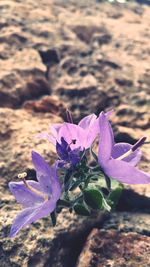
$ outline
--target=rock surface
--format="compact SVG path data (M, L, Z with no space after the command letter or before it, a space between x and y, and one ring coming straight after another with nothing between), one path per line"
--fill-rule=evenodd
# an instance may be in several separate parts
M29 169L31 177L35 179L35 174L32 169L31 158L31 150L34 149L42 154L49 163L53 163L56 156L54 148L46 141L40 140L34 137L40 132L48 130L49 123L60 122L65 119L65 108L69 108L73 113L75 122L91 112L98 114L102 109L109 110L114 108L115 112L111 118L113 123L117 141L136 142L141 136L146 135L148 143L150 139L150 64L149 38L150 34L150 10L147 6L130 3L125 5L117 4L113 5L94 0L51 0L23 0L0 0L0 7L0 142L0 257L0 267L74 267L87 237L93 227L102 228L106 231L93 230L104 235L103 241L108 241L109 247L117 237L119 242L134 239L138 242L137 246L142 267L149 265L148 258L142 256L142 249L146 247L148 242L150 219L149 214L150 186L130 186L124 191L116 212L111 215L109 219L107 214L101 214L88 219L78 217L65 211L59 216L56 228L51 227L49 217L41 220L20 232L15 239L10 239L8 236L12 220L20 209L15 200L8 190L8 182L16 179L18 172ZM147 143L143 148L143 161L139 166L146 171L150 170L150 147ZM117 250L114 246L113 256L117 261ZM134 258L136 244L132 251ZM120 232L138 232L124 234ZM126 260L122 256L122 261Z
M86 244L83 251L80 256L80 259L76 267L105 267L103 266L112 267L125 267L123 266L130 267L145 267L149 266L150 262L150 237L143 236L136 233L119 233L118 231L112 230L105 231L103 230L93 229L87 240Z
M50 89L48 84L44 76L46 68L41 62L39 54L33 49L25 49L21 51L17 51L15 55L8 59L0 60L1 69L0 78L0 107L19 107L25 100L37 98L45 94L49 94Z

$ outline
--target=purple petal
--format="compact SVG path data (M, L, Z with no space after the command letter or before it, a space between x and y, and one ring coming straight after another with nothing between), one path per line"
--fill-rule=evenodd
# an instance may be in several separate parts
M52 143L55 147L58 141L59 142L61 141L61 137L59 138L60 135L59 134L60 128L65 124L63 123L53 123L55 124L50 124L50 133L52 133L48 136L47 140L48 139L50 143Z
M96 121L97 117L95 114L90 114L92 115L89 115L83 118L78 124L81 128L89 130L87 129L91 126L92 126L95 121Z
M43 202L43 198L30 190L25 186L23 182L10 182L9 185L10 190L15 197L17 201L25 207L30 207L35 205L36 204L41 203ZM39 191L41 191L41 187L39 183L34 181L28 180L27 183Z
M27 208L20 212L17 216L13 222L10 233L10 237L14 237L21 229L30 224L33 222L34 222L41 218L46 216L52 212L55 209L56 203L51 200L44 202L40 205L37 205L37 207L33 207Z
M114 137L113 130L110 123L109 122L110 132L111 132L112 144L116 145L115 144ZM111 110L106 113L105 112L105 116L107 117L108 120L109 118L113 112L113 110Z
M65 140L70 146L72 150L80 147L81 149L81 151L84 147L84 141L85 143L84 137L86 133L86 131L79 126L74 124L68 123L64 123L62 127L60 129L59 134L59 138L58 142L60 143L61 138L62 136ZM74 144L72 144L72 140L76 140L76 143Z
M99 123L96 115L94 114L90 114L92 115L87 116L80 121L78 125L84 129L86 130L86 139L85 148L89 148L91 146L99 132Z
M56 170L56 166L54 167L55 171L54 172L53 168L51 169L48 164L41 155L34 151L32 151L32 161L34 166L36 170L37 176L37 178L41 186L45 193L49 195L54 194L54 196L58 194L58 192L55 192L55 190L60 192L60 185L58 180L58 176ZM58 189L57 187L58 185Z
M99 133L99 119L96 119L94 123L92 123L94 124L90 126L89 129L86 130L86 135L87 135L85 140L86 140L85 148L87 148L91 147L92 144L98 135Z
M81 160L80 155L80 150L79 149L76 149L72 150L69 154L69 161L71 164L71 166L76 166L80 161Z
M50 127L50 134L45 132L38 134L36 137L40 139L46 139L55 146L56 145L57 137L58 139L58 134L60 127L64 124L60 123L53 123L55 124L51 124Z
M117 158L121 156L131 149L132 147L132 145L127 143L118 143L116 144L115 144L112 150L112 158L116 159ZM140 149L135 150L132 154L128 156L121 160L128 162L129 162L130 165L135 166L137 165L141 158L142 153L141 153Z
M106 115L105 116L104 112L101 112L100 116L99 117L99 132L100 130L99 146L98 157L101 167L105 166L106 162L111 158L111 154L113 145L112 130L109 122Z
M70 147L63 137L62 136L61 141L60 145L57 141L56 146L56 150L58 155L60 159L64 160L68 160L68 153L71 151Z
M52 178L51 176L52 182L52 196L55 201L56 201L60 198L62 189L61 190L61 186L57 172L58 164L59 161L54 162L56 163L51 167Z
M113 114L114 110L109 110L109 111L105 113L106 117L108 118Z
M124 161L120 160L111 159L103 167L104 172L110 177L119 181L123 183L130 184L149 184L150 182L150 175L145 173L146 172L141 171L136 168L132 166L128 163Z
M97 123L94 124L92 128L87 131L85 138L85 144L84 146L86 150L88 148L91 147L92 144L98 135L99 131L99 129L98 120Z
M55 124L50 124L49 128L50 126L50 131L53 137L57 140L60 128L63 126L63 123L53 123Z

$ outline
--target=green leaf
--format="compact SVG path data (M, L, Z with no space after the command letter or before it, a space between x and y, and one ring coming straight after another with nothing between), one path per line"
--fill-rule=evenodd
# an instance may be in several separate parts
M83 204L78 203L74 205L74 211L79 215L85 216L89 216L90 214L90 212L88 208Z
M54 210L50 215L51 216L51 220L53 227L56 225L56 215Z
M102 201L103 197L101 192L98 189L94 188L89 188L85 190L84 189L83 195L84 193L84 199L87 205L94 209L101 209L102 207Z
M114 208L117 204L122 192L123 188L123 187L120 186L116 188L110 193L109 198L108 200L111 201L111 207Z

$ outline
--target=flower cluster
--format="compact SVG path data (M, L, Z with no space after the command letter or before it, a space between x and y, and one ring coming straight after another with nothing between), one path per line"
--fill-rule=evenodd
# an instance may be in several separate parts
M51 168L39 153L32 151L32 160L36 173L37 181L30 180L26 180L27 173L22 173L17 176L22 180L18 182L10 182L9 185L10 190L18 202L23 206L23 210L19 213L13 222L11 229L10 236L13 237L24 227L41 218L50 214L53 226L56 224L57 214L64 208L68 208L70 212L74 211L78 214L86 216L91 214L93 209L97 209L110 211L115 205L121 193L122 187L121 183L132 184L150 184L150 174L140 171L136 166L141 158L141 154L140 147L144 144L146 137L141 138L138 142L133 145L126 143L115 143L113 132L109 119L111 112L105 113L102 111L98 117L94 114L87 116L80 121L77 125L73 123L71 113L67 111L68 122L60 124L52 124L50 127L50 133L44 133L40 134L39 138L46 138L55 146L58 158L54 165ZM96 139L99 141L98 149L98 153L93 151L93 144Z

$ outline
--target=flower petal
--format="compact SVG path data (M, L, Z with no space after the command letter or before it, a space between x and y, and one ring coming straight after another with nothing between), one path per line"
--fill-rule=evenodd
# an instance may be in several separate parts
M68 144L69 144L71 149L73 150L80 147L81 149L81 151L84 147L85 139L84 139L86 132L84 129L77 125L69 123L64 123L62 127L60 128L59 133L59 140L56 140L60 143L61 138L63 137ZM73 145L72 140L76 140L76 143L74 144Z
M123 183L130 184L149 184L150 182L150 175L144 172L139 170L128 163L124 161L120 160L110 159L107 163L103 168L104 172L110 177L119 181Z
M62 127L63 123L52 123L54 124L50 124L49 128L50 126L50 130L52 134L56 139L57 137L57 136L61 127Z
M43 198L39 196L35 193L30 190L25 186L23 182L10 182L9 185L10 190L15 197L17 201L25 207L29 207L34 206L38 204L43 202ZM28 180L27 183L39 191L41 191L41 187L39 183L34 181Z
M105 113L105 114L108 119L113 113L115 111L112 109L108 111Z
M99 129L100 133L99 144L98 159L101 166L101 167L105 166L106 162L110 159L113 145L113 134L112 129L106 115L105 116L104 112L101 112L101 113L99 117Z
M86 130L86 143L85 148L89 148L91 146L99 132L99 124L97 116L94 114L90 114L92 115L89 115L84 118L80 121L78 125L84 129Z
M63 137L61 139L61 143L58 143L57 141L56 146L56 150L58 155L60 159L64 160L68 160L68 152L69 152L71 151L70 147Z
M64 124L60 123L53 123L55 124L51 124L50 127L50 133L44 132L41 133L35 136L38 138L41 139L46 139L55 146L56 145L57 137L58 139L58 134L60 127Z
M92 115L89 115L83 118L78 124L81 128L88 130L89 127L92 126L95 121L96 121L97 117L95 114L90 114Z
M131 149L132 147L132 145L127 143L118 143L114 145L112 151L112 158L116 159L117 158L121 156ZM137 151L132 152L132 154L128 156L121 160L128 162L129 162L130 165L135 166L137 165L141 158L142 154L140 150L140 149L135 150Z
M21 229L30 224L33 222L34 222L41 218L46 216L50 213L55 209L56 203L50 200L45 202L44 202L36 208L34 207L27 208L20 212L17 216L13 222L10 233L10 237L14 237Z
M56 141L58 141L59 131L60 129L63 125L63 123L53 123L55 124L50 124L50 130L51 134L48 136L50 136L48 140L55 146L56 145Z
M53 184L55 180L55 177L53 177L53 173L51 169L48 164L41 155L34 151L32 151L32 161L34 166L36 170L37 178L42 188L46 194L51 195L53 190Z
M57 171L59 161L56 161L54 165L51 168L52 178L51 176L52 184L52 197L54 201L56 201L60 198L62 189L61 190L61 185L59 179Z
M97 120L92 127L87 130L86 136L85 139L86 137L85 141L86 141L85 145L85 149L89 148L89 146L90 148L92 144L98 135L99 133L99 125L98 120Z

